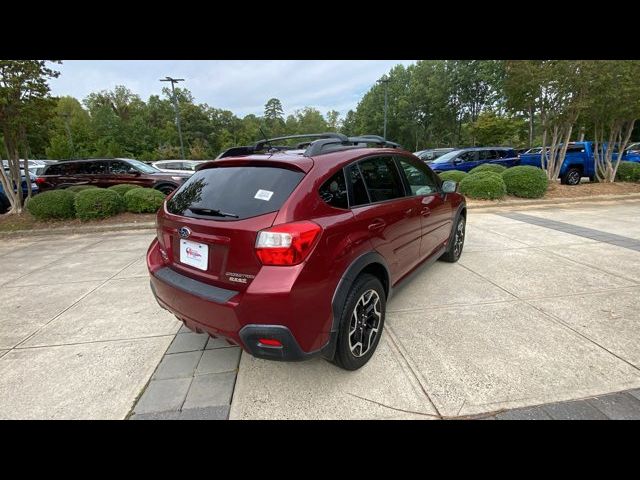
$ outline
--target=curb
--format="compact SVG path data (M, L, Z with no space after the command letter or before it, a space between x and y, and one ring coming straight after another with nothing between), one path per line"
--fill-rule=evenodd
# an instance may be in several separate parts
M144 230L155 229L155 222L146 222L142 223L131 223L104 225L81 226L67 227L61 227L46 229L24 230L20 230L8 232L0 232L0 238L24 236L38 236L74 234L107 232L129 230Z
M467 208L476 210L530 206L559 205L578 203L614 202L640 200L640 194L634 193L630 194L571 197L537 200L520 200L499 202L494 204L474 204L474 199L469 199L467 203Z

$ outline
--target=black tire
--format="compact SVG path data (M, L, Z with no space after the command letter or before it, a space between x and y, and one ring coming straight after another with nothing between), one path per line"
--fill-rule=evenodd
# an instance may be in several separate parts
M367 363L373 355L376 349L383 331L386 306L386 295L383 285L377 277L369 274L363 274L356 279L347 296L340 320L340 325L337 340L336 350L333 363L346 370L357 370ZM362 304L361 299L373 291L370 301ZM362 354L365 343L369 344ZM359 317L361 312L365 317ZM359 349L356 344L360 343ZM356 346L352 348L353 342ZM360 323L363 327L359 328Z
M579 184L581 180L582 174L581 170L577 168L570 168L561 179L561 183L567 185L574 186Z
M462 252L464 244L466 225L466 217L463 215L458 215L453 227L452 233L450 237L449 243L445 252L439 259L451 263L457 262Z
M171 184L162 184L155 187L153 187L166 195L168 195L174 191L177 187L175 185Z

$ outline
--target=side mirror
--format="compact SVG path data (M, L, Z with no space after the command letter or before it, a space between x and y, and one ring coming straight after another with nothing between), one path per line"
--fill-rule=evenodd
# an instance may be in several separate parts
M136 169L135 168L130 168L127 173L135 176L140 176L140 172Z
M447 194L450 193L455 193L457 189L457 184L456 182L451 180L446 180L448 181L444 181L442 185L442 189L443 193Z
M453 164L456 165L460 165L458 164L462 163L462 159L458 158L454 158L456 159L453 159Z

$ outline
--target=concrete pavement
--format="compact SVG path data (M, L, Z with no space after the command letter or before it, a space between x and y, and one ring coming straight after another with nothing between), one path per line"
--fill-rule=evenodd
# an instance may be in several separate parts
M0 248L0 284L0 419L117 419L125 417L149 379L180 326L177 320L157 305L151 294L143 258L154 232L148 231L142 233L74 235L4 239Z
M389 304L385 331L378 351L370 363L357 372L345 372L320 359L293 365L267 362L246 355L242 357L230 417L238 419L271 418L425 418L485 415L506 410L602 395L640 387L640 252L595 239L571 234L492 213L477 213L470 209L465 250L458 264L436 263L413 273L396 291ZM596 205L526 209L526 214L607 232L627 238L630 245L640 239L640 201L616 205Z
M180 330L180 323L156 304L149 288L143 254L156 231L53 235L2 239L0 254L0 418L133 418L332 419L426 419L474 416L493 418L550 418L577 417L634 418L640 378L640 251L632 249L640 240L640 201L616 204L498 210L490 212L470 210L465 250L457 265L439 262L415 272L396 289L389 304L385 332L373 360L359 371L348 373L321 359L300 363L267 362L242 353L238 367L238 350ZM560 223L573 226L574 234L558 228ZM520 212L537 220L508 215Z

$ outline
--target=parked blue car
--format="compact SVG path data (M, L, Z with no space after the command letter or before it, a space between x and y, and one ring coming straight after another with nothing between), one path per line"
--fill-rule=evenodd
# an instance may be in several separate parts
M437 173L450 170L458 170L467 172L476 167L482 164L489 163L502 165L508 168L519 164L519 158L514 149L506 147L473 147L471 148L457 149L443 155L431 162L427 162L433 171Z
M5 194L1 182L0 185L0 214L4 214L8 211L10 207L10 203L6 195Z
M560 179L562 184L572 185L576 185L580 183L582 177L588 177L592 182L595 178L595 167L594 142L588 141L581 142L570 142L567 147L566 155L560 170ZM528 153L520 156L520 161L522 165L529 165L541 167L541 153ZM640 162L640 151L634 149L633 144L625 150L622 159L624 161ZM618 154L614 153L612 158L616 161ZM609 147L605 143L604 147L605 151Z
M10 204L8 199L5 193L1 182L0 185L0 214L6 213L10 208ZM24 170L20 169L21 179L21 185L23 194L23 198L26 198L28 191L27 179L26 179ZM39 188L36 182L36 176L29 172L29 179L31 183L32 195L39 193ZM4 172L9 176L9 171L7 167ZM14 192L18 189L14 181Z

